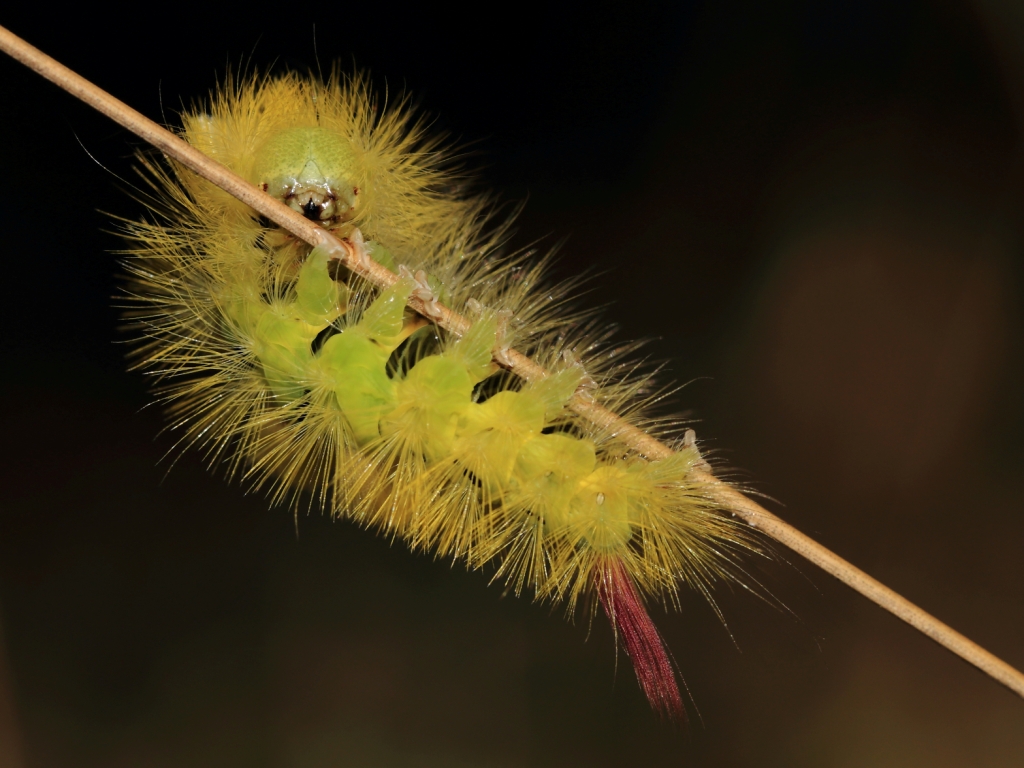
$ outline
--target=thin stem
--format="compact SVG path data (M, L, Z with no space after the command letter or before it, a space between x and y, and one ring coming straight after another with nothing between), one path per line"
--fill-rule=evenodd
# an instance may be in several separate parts
M785 522L733 488L708 474L703 479L710 483L710 496L749 523L845 583L881 607L906 622L1018 694L1024 697L1024 675L1019 671L817 542Z
M379 287L389 287L399 279L397 275L369 259L348 241L341 241L194 148L165 129L0 26L0 49L104 114L209 181L233 195L308 244L325 247L348 268ZM1024 674L1006 663L774 515L749 498L707 472L698 472L696 478L707 484L709 497L750 524L815 564L1020 695L1024 698ZM569 403L571 409L592 423L611 432L636 451L652 460L663 459L674 453L670 447L605 408L577 394ZM448 331L461 336L472 324L464 317L432 301L430 308L422 299L413 296L408 305ZM526 380L542 378L548 373L529 358L513 350L503 351L499 363Z

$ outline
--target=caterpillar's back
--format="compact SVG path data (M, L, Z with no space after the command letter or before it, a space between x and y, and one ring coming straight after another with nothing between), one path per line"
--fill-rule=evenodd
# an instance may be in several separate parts
M472 566L495 560L498 575L540 597L575 604L582 594L596 593L634 663L641 685L657 710L682 716L682 705L667 653L643 606L642 593L673 603L680 582L707 592L713 580L737 573L735 557L754 545L745 530L708 500L694 471L702 458L689 440L671 458L651 462L566 407L573 397L590 398L615 410L638 426L678 440L677 425L649 417L648 380L606 346L599 325L564 305L565 287L553 291L542 283L543 264L499 252L505 225L489 223L487 199L462 195L447 152L400 103L377 105L363 79L334 76L327 83L293 74L275 78L228 79L205 109L184 116L184 139L403 277L389 290L374 289L319 249L312 249L259 217L240 202L188 172L145 161L160 197L151 206L155 220L129 225L130 318L142 338L138 365L155 375L185 444L195 444L277 500L302 498L440 555L462 558ZM413 295L445 304L475 320L469 332L457 339L405 307ZM505 350L513 347L533 357L550 375L522 384L506 370Z

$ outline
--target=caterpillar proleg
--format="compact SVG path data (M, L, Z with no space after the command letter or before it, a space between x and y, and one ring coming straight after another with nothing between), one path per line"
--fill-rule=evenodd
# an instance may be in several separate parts
M782 499L787 499L792 501L790 502L796 502L796 504L791 504L791 510L796 514L799 510L801 506L801 501L792 493L784 494L778 494L774 488L773 493ZM756 716L752 709L749 713L749 717L743 717L737 720L735 726L737 729L744 730L749 727L750 727L752 719ZM836 644L824 648L824 653L819 656L821 658L827 658L829 665L833 664L835 659L835 652ZM785 434L780 434L776 432L772 434L772 440L778 439L783 444L792 444L799 439L803 439L803 434L799 437L795 434L790 436L791 441L787 443L785 442L786 436ZM942 527L942 523L929 517L928 522L929 530L935 535L938 530ZM183 89L176 88L172 90L165 87L164 92L165 94L182 92L195 92L195 90ZM743 640L741 633L739 638L741 645L745 646L743 650L750 650L751 646L751 640ZM105 78L102 82L116 85L119 81L115 78ZM817 511L817 507L815 505L807 504L805 499L802 506L813 511ZM956 615L955 612L950 612L950 609L946 608L944 612L940 611L942 614L951 618ZM830 593L826 592L828 598L827 602L831 603L831 601L842 602L839 598L835 598ZM818 701L822 700L818 697L811 696L805 694L804 697L805 702L811 700ZM854 647L862 648L864 647L862 643L858 646L852 636L849 640L849 644ZM159 111L151 105L146 109L153 114L156 115ZM876 541L880 544L886 540L886 537L881 534L879 534ZM771 684L773 690L781 685L781 680L777 680ZM751 654L747 652L744 656L746 662L750 662L751 658ZM834 643L839 641L835 638L836 634L834 631L833 637L829 638L829 642ZM148 511L145 508L139 507L139 515L144 514ZM695 370L699 372L704 371L699 365L692 368L691 370ZM678 651L680 644L678 638L674 644ZM101 271L109 267L101 265L97 268ZM934 666L938 667L943 663L938 659ZM763 478L765 473L759 469L758 475ZM882 644L886 644L888 648L891 644L895 647L890 641L886 641ZM716 680L713 682L717 685L721 683L724 685L723 681ZM155 82L159 79L154 76L150 76L152 81ZM772 708L766 707L762 710L766 713ZM913 567L922 568L921 563L920 562ZM79 314L67 316L75 316L77 323L77 318L82 316ZM956 685L950 686L950 690L956 690ZM928 600L927 603L931 605L935 604L932 600ZM752 691L752 694L757 692L757 689L761 686L754 686L756 691ZM955 702L952 702L950 706L955 710ZM707 430L700 430L702 435L706 434ZM735 443L735 438L730 438L729 442ZM872 570L876 569L877 565L872 565L870 569ZM87 139L84 143L89 147L90 143ZM815 524L815 530L820 530L818 524ZM908 544L906 548L908 552L912 549ZM801 613L805 613L806 609L802 607L801 609ZM949 697L948 696L943 697L936 697L945 700ZM50 285L57 285L57 281L53 281ZM423 278L426 279L428 275L425 271ZM627 304L627 308L636 305L634 304ZM808 655L814 656L815 654L813 650ZM197 536L205 536L205 530L202 533ZM894 631L892 636L898 637L897 633ZM864 685L866 690L869 683L865 682ZM684 666L691 663L689 659L688 659ZM721 723L724 719L722 718L716 718ZM630 194L630 190L626 190L626 196ZM950 482L955 482L955 478L950 478ZM103 205L102 208L109 208L109 205ZM740 721L744 724L742 729L740 727ZM173 107L167 111L169 112L173 112ZM824 523L824 516L822 516L822 526ZM67 272L62 272L63 275L67 276ZM68 338L66 336L59 337L62 339ZM705 662L706 659L701 659L701 663ZM677 637L682 636L677 631ZM470 311L469 314L472 316L474 312ZM683 663L683 658L681 655L680 659ZM631 688L633 686L624 686L627 688ZM59 48L54 48L55 53ZM749 681L744 678L744 682L749 682ZM308 535L304 538L308 541ZM844 633L839 634L854 634L853 633ZM686 677L691 677L692 673L691 673ZM797 718L796 713L792 717ZM427 280L422 281L429 284ZM715 388L718 386L716 385L710 388ZM799 722L806 722L806 720L802 720ZM705 716L707 717L708 713L706 711ZM865 740L869 741L872 740L868 738ZM138 103L137 98L134 102ZM72 253L69 249L67 252ZM418 85L416 89L420 89ZM415 272L413 275L415 280ZM205 526L201 525L197 528ZM345 526L340 526L338 527L342 528ZM690 621L688 617L686 621ZM908 569L911 566L907 565ZM883 637L880 634L879 638ZM71 208L75 206L68 206ZM89 268L95 268L94 266ZM636 297L638 294L634 294ZM31 316L30 314L25 316ZM14 326L10 327L14 329ZM715 431L721 431L720 429ZM10 626L16 626L15 624ZM975 700L973 697L971 700ZM818 726L820 728L820 722ZM769 747L769 753L771 755ZM1009 530L1013 528L1008 528Z

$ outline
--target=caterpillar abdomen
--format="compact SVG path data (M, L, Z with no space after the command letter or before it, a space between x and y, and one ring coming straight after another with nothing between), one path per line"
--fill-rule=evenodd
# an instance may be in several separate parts
M501 227L488 233L485 199L454 195L444 154L399 105L378 115L361 79L319 82L296 75L225 85L205 112L185 116L185 139L343 239L350 248L401 273L398 283L381 291L356 278L322 249L312 249L259 219L246 206L186 172L171 174L149 165L170 201L159 222L133 224L130 292L135 320L144 337L139 364L160 377L177 426L186 437L278 500L305 495L334 514L374 526L417 547L478 566L491 560L514 588L573 606L584 593L595 594L626 645L645 693L658 710L682 716L682 704L667 653L642 604L641 593L672 601L681 582L706 591L712 581L731 572L733 554L752 545L743 529L706 498L692 471L702 459L690 440L671 458L651 462L565 407L577 393L626 411L637 425L651 427L640 392L647 381L601 348L604 336L581 315L567 316L560 294L541 291L543 265L500 254ZM457 339L405 307L413 293L448 304L475 320L469 331ZM503 351L512 346L534 357L550 375L521 383L501 366Z

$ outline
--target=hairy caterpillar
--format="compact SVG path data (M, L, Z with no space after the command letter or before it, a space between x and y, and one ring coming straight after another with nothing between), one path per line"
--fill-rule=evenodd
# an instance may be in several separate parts
M895 738L897 734L883 730L877 732L871 729L870 724L871 720L850 720L843 718L826 718L824 713L839 713L840 701L845 700L852 702L848 689L841 684L845 677L843 672L849 665L844 666L843 661L852 655L866 664L866 658L891 659L893 671L899 670L899 673L888 675L883 679L877 675L867 675L856 678L862 682L856 689L866 694L871 693L870 700L884 699L888 701L907 701L912 694L910 688L917 689L918 685L909 685L904 681L901 688L900 680L905 678L908 670L916 670L920 674L927 669L929 677L934 676L949 688L943 693L934 692L930 699L921 701L921 705L913 710L923 713L930 713L931 724L926 726L926 716L922 714L916 727L905 718L900 721L899 734L903 737L899 739L906 744L913 742L913 746L905 746L911 754L928 753L930 749L925 746L932 738L933 729L938 718L963 718L965 723L986 713L989 730L985 731L990 736L994 735L995 727L993 723L998 722L998 717L991 718L993 710L999 710L1000 693L996 692L991 698L980 698L985 695L984 685L976 686L971 682L974 678L965 671L961 675L954 669L952 674L946 674L940 677L940 671L949 667L944 658L937 653L926 652L919 654L915 649L919 647L918 643L903 643L900 639L904 637L903 631L894 623L884 620L871 623L870 630L861 629L856 626L857 622L852 623L833 617L822 625L814 618L815 612L821 604L829 606L830 611L835 611L835 616L842 616L856 607L853 598L848 598L843 590L829 590L825 583L821 588L825 590L826 600L818 598L811 601L813 605L801 606L800 613L809 619L809 626L823 626L827 629L821 631L826 637L825 653L820 655L812 649L795 655L800 656L805 655L827 660L829 683L828 687L839 692L840 698L835 702L830 693L826 696L823 691L818 690L814 692L801 690L800 682L811 677L820 677L821 669L816 670L813 676L800 674L793 676L793 664L800 664L792 659L782 660L781 664L774 658L777 654L777 643L746 640L742 638L744 631L741 623L738 638L744 649L750 651L753 646L764 645L767 656L767 666L759 653L753 656L750 652L733 659L731 651L727 647L719 657L715 646L722 641L718 632L714 643L709 643L707 647L691 657L700 659L701 665L708 665L709 671L706 689L722 692L722 708L716 715L714 702L710 702L707 692L701 697L706 719L720 727L729 724L735 737L720 739L717 734L714 740L732 744L727 751L738 756L743 753L743 741L739 734L749 734L753 724L762 724L758 741L758 755L770 760L768 756L788 754L786 744L781 742L791 740L783 734L787 733L785 723L799 719L802 724L800 733L806 733L804 726L810 721L810 726L819 740L825 732L835 733L834 738L842 740L855 734L855 738L866 745L865 749L873 748L883 754L898 749L890 743L890 738ZM782 461L781 457L786 457L782 474L791 473L800 479L800 483L785 490L779 488L778 481L773 479L772 462L765 466L765 460L742 459L742 453L739 464L756 467L755 476L759 477L759 482L765 483L777 497L790 501L790 509L793 514L816 514L819 507L823 513L831 508L826 505L822 507L822 500L828 497L808 497L803 495L803 489L817 487L807 483L825 484L827 479L833 476L825 465L815 462L814 457L805 451L801 453L794 450L805 440L810 451L810 446L816 445L814 434L808 434L806 430L791 430L789 425L784 423L778 428L782 431L767 432L771 437L772 453L779 457L778 461ZM91 252L99 253L100 243L90 248L82 245L82 238L89 238L89 230L97 225L95 221L89 221L85 226L79 225L74 232L76 240L59 250L53 251L53 257L61 256L60 280L50 281L50 291L54 295L63 290L68 298L63 299L66 313L69 300L72 306L77 306L74 302L82 291L83 280L79 273L87 268L90 273L100 274L110 268L104 264L96 266L93 259L84 259L82 255ZM909 546L897 558L901 568L921 574L921 578L929 577L941 594L936 593L937 598L947 600L944 615L956 615L955 598L957 591L963 592L962 583L968 572L963 567L949 568L945 563L937 571L934 566L930 569L926 558L921 557L917 560L907 560L916 550ZM819 514L811 524L809 516L804 523L812 526L817 530L824 531L827 539L829 529L834 531L831 540L845 542L844 547L856 551L859 546L861 553L858 558L868 562L874 562L870 553L882 546L886 537L874 535L858 544L859 540L852 536L852 529L845 529L843 525L852 525L854 520L854 509L850 508L849 513L831 515ZM942 530L950 527L941 520L934 517L932 508L923 501L911 502L908 498L900 496L899 505L887 501L888 495L873 499L862 513L866 515L868 510L877 510L875 514L885 521L887 531L892 535L892 526L909 517L915 509L927 510L929 537L940 537ZM68 153L71 157L65 161L65 167L75 160L81 168L75 176L79 179L90 172L89 164L77 146L68 139L69 130L60 117L56 116L47 120L43 118L41 124L33 127L36 129L47 128L53 131L54 136L48 143L41 140L30 144L33 149L33 162L38 164L51 159L50 154L59 151L66 143L70 143L73 152ZM683 369L699 373L715 373L718 380L713 387L702 386L689 393L698 396L704 391L730 390L729 375L724 375L714 366L709 366L706 361L699 360L695 362L691 359ZM1000 541L1013 541L1014 518L1007 516L1006 512L1011 509L1013 505L999 504L990 508L984 519L994 525L999 520ZM39 335L39 350L48 349L55 339L59 338L66 341L75 334L80 324L85 328L90 316L80 310L73 314L62 314L66 318L75 316L75 323L69 323L62 328L60 336L53 335L47 336ZM158 81L163 74L155 70L140 75L138 80L146 80L145 88L130 101L134 103L152 104L146 108L153 114L159 114L154 93L153 83ZM643 295L646 300L638 302L628 297L620 299L627 311L619 315L630 316L658 304L668 306L668 298L650 300L651 292L658 287L653 283ZM177 513L173 512L163 517L169 521L181 517L182 520L195 519L198 523L193 525L198 537L206 538L210 536L209 525L200 521L208 519L213 522L218 516L212 512L203 517L199 517L194 514L186 515L187 510L181 507ZM141 504L135 503L129 505L133 508L132 516L122 518L126 520L142 519L152 515L153 504L159 508L159 498L155 495ZM68 397L52 398L51 404L67 401L74 402L74 391L82 392L80 371L77 377L69 379ZM204 88L209 78L208 74L204 71L201 83L190 87L175 87L165 85L164 93L195 92ZM688 638L695 632L699 633L699 629L690 624L693 619L693 615L687 615L685 626L680 623L676 643L678 649L680 638ZM102 306L105 302L104 292L98 288L89 294L81 294L88 297L89 301L81 300L83 306ZM963 484L964 476L951 473L943 482L944 494L951 494L953 489ZM116 84L124 82L123 76L132 74L126 71L117 72L113 70L109 75L97 77L101 82ZM147 464L152 464L152 460L148 462L141 462L134 471L140 475L133 487L144 487L146 483L154 484L152 477L141 477ZM750 425L751 429L756 430L774 422L763 414L756 414ZM647 187L641 186L620 190L620 198L627 201L638 193L643 194ZM983 751L981 744L975 743L970 754L977 763L979 757L979 753L996 749L992 741L988 741ZM994 596L999 589L1004 595L1014 580L999 580L997 584L993 582L989 588ZM22 546L32 550L32 540L22 539L12 536L5 538L9 546ZM104 187L109 185L109 181L97 172L96 177L90 187L101 194ZM62 209L70 215L76 212L88 211L94 203L90 200L84 208L71 202ZM110 331L93 324L91 331L94 339L105 339L111 336ZM984 541L978 541L978 553L988 552L996 562L993 546L995 540L988 540L987 548ZM97 502L97 512L88 512L89 527L102 525L103 516L98 513L99 502ZM36 201L31 210L24 220L33 220L29 213L39 213L38 198L19 196L12 202L17 203L32 199ZM22 155L26 145L24 141L17 143L6 144L12 155ZM79 359L82 355L78 349L67 349L58 357L50 359L78 359L74 355L78 353ZM854 486L833 482L827 493L833 493L838 487L848 493L852 492ZM948 736L943 742L954 742L961 740L954 734L961 733L960 728L948 728L947 732ZM607 738L596 739L598 735L605 736L605 732L599 733L592 728L592 734L587 738L590 743L608 743ZM110 500L111 505L117 503L117 499L112 496L114 486L110 486L98 499ZM8 325L8 329L21 328L25 329L25 333L30 333L39 328L45 328L49 326L19 326L12 322ZM723 444L728 444L735 447L743 444L742 439L737 439L734 430L728 439L723 440ZM990 630L995 633L1012 631L1009 624L991 625ZM558 231L568 230L579 231L581 226L563 223L559 225ZM34 315L26 311L20 318L34 316L42 319L59 316L52 313ZM71 121L75 131L79 132L84 121L83 117L76 117ZM126 418L114 424L120 424L123 431L128 432L131 428L130 421ZM933 292L934 287L926 284L921 287L922 295L926 296ZM741 614L741 606L731 604L729 611L734 620L738 610ZM934 708L928 709L932 704L940 701L944 715L939 715ZM865 698L861 706L861 712L866 716L871 707ZM53 231L54 237L68 232L66 226L60 226ZM138 450L141 454L148 450L145 439L140 439ZM704 415L715 414L705 404L701 403L700 411ZM101 355L103 346L97 343L87 349L96 349L92 354ZM95 147L97 138L85 138L84 143L91 148ZM46 104L53 102L66 103L51 95L43 100ZM645 332L650 333L664 332L666 327L664 324ZM33 91L26 91L32 94L39 92L39 85L34 79L31 84ZM720 434L731 431L719 425L712 432ZM54 458L51 453L47 458L46 466L53 472L52 462ZM977 494L978 475L974 475L970 481ZM1012 635L1006 635L1008 639L1001 643L1006 647L1013 644ZM750 764L754 761L749 755L747 759L735 758L744 764ZM179 473L169 487L171 488L182 481ZM750 421L750 411L740 410L737 416L744 415ZM695 180L680 176L684 184L692 184ZM8 595L16 593L8 580L7 585ZM778 707L777 695L786 702L784 707ZM734 666L736 670L732 676L736 679L730 683L729 672ZM113 360L111 368L121 369L118 360ZM726 698L730 699L728 714L724 708L724 702ZM108 209L112 208L112 203L99 203L102 208ZM59 44L50 44L54 51L63 50ZM987 707L979 707L979 701L991 702ZM764 685L756 684L752 686L751 679L763 681ZM19 615L25 624L25 610L21 609ZM226 493L218 498L222 502L231 496ZM37 370L23 365L16 370ZM70 463L62 464L70 470L76 465ZM120 377L115 376L110 380L116 383L121 381ZM779 414L778 419L785 417L789 412L784 411ZM822 451L822 460L829 456L828 451ZM100 133L105 138L109 131L104 128ZM647 255L645 258L648 265L654 256ZM55 171L49 178L62 178ZM5 117L5 121L15 119L13 114ZM800 457L796 464L792 464L794 455ZM124 138L119 135L112 138L120 142ZM532 210L536 210L537 201L530 205ZM119 634L112 631L109 636L116 638ZM116 348L111 355L112 359L118 355ZM68 511L81 509L76 504ZM965 702L971 702L970 708L961 705ZM811 710L815 711L813 717L806 717ZM16 229L12 232L29 231L29 229ZM857 672L863 672L865 667L857 667ZM738 273L742 275L742 270L734 266L730 269L738 269ZM820 717L816 714L819 708L823 710ZM88 338L83 331L81 335L82 340ZM1012 595L1007 595L1007 600L1014 601ZM709 719L709 706L714 711ZM27 127L23 135L31 135ZM691 679L694 674L692 670L687 674ZM469 135L478 132L474 127ZM535 189L543 187L539 181ZM963 538L968 538L967 531L964 531ZM160 604L159 597L152 604ZM733 167L719 164L715 167ZM103 410L97 408L98 413L105 414ZM85 516L83 516L82 525L86 524ZM166 605L160 609L164 610L171 606ZM707 226L707 222L701 222L701 226ZM39 520L51 520L50 516ZM108 157L112 154L108 152L103 157ZM413 68L407 68L408 72L413 72ZM842 336L838 341L842 347ZM803 712L803 716L798 716L797 712ZM749 306L743 301L742 307ZM824 420L828 421L831 417L826 416ZM678 331L673 327L673 335ZM308 535L305 539L308 545L309 539ZM16 627L18 623L13 623L11 627ZM444 110L451 111L448 105ZM892 715L891 707L887 712ZM731 684L731 693L727 693ZM770 700L766 700L765 696L770 696ZM151 430L142 429L143 433ZM888 440L881 440L888 445ZM638 262L637 267L644 266ZM867 636L872 637L868 643ZM27 250L23 253L35 252ZM979 449L976 442L974 448ZM943 603L938 601L940 608ZM688 658L692 655L687 651ZM907 505L904 510L901 505ZM858 508L857 514L862 514ZM1006 743L1005 737L1001 742ZM109 242L104 245L110 247ZM752 374L752 381L756 381ZM869 455L876 455L872 451ZM680 327L679 331L686 330ZM18 402L25 401L19 398ZM572 248L570 252L578 249ZM949 561L939 560L944 563ZM59 509L55 506L51 509Z
M148 165L158 192L155 222L129 225L129 315L142 341L138 366L155 373L183 444L197 447L279 501L303 494L335 516L350 518L418 548L477 566L494 561L512 590L566 603L571 612L582 595L594 595L617 629L651 705L666 716L683 717L682 703L666 650L643 605L641 594L674 604L679 582L708 594L714 582L738 569L738 554L755 548L747 528L721 511L692 470L703 463L690 434L672 457L650 461L624 441L617 428L585 422L566 407L574 395L629 415L635 424L671 436L677 429L650 416L643 392L652 386L586 316L567 315L561 291L543 287L542 266L500 253L504 225L489 233L484 200L453 196L440 149L399 105L377 110L361 78L320 81L292 74L225 83L207 108L184 116L187 142L339 237L360 261L370 258L402 275L389 290L377 290L344 267L326 247L311 249L204 180ZM427 321L437 300L477 320L461 337L443 332ZM524 350L549 372L523 383L506 374L517 365L501 350ZM410 313L405 304L414 293L426 304L427 317Z

